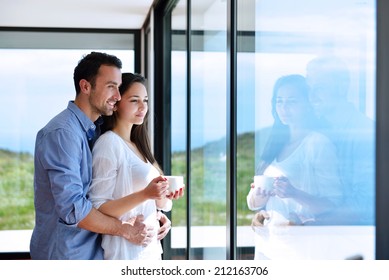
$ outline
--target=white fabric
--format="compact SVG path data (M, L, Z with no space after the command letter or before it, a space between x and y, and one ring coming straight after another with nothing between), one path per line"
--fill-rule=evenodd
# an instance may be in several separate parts
M106 201L120 198L145 188L151 180L160 175L157 169L149 162L146 163L137 156L128 146L125 141L112 131L108 131L99 137L94 146L93 151L93 179L89 193L89 197L93 204L97 209ZM146 247L135 245L121 237L108 235L103 235L102 245L105 259L125 259L129 260L148 259L161 259L162 249L160 242L157 239L157 233L151 244ZM156 234L159 227L159 223L157 219L157 212L155 200L147 200L123 215L120 219L126 221L135 216L143 213L147 225L153 225ZM170 211L172 205L171 203L163 210Z
M272 164L265 170L264 174L270 176L284 176L288 178L290 182L294 187L317 197L325 197L331 199L334 203L339 203L342 197L342 192L334 146L324 135L313 132L304 138L302 142L290 156L282 161L274 160ZM301 205L292 198L282 198L274 196L269 198L265 208L271 219L265 221L265 227L260 227L256 229L256 258L260 259L267 258L274 259L297 258L304 258L288 234L290 228L289 223L299 219L303 223L315 220L314 214L310 212L308 208ZM259 199L256 195L255 189L251 189L247 197L247 202L250 209L254 210L258 210L262 207L256 204Z

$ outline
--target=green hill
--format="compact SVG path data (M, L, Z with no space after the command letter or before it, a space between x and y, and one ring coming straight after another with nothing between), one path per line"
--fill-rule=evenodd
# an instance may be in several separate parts
M191 157L191 185L190 183L192 220L192 225L225 225L226 217L226 183L225 138L221 140L209 143L203 147L192 150ZM34 225L33 182L33 156L28 153L18 153L6 150L0 148L0 230L25 229L32 229ZM237 159L237 186L238 225L248 225L251 220L252 212L247 209L246 198L254 171L254 133L247 133L238 136ZM186 199L174 200L174 206L172 212L172 219L175 225L186 225ZM172 155L172 174L185 174L186 170L185 152L179 152Z
M191 151L191 181L187 190L191 192L191 209L192 225L226 225L226 219L226 162L221 160L225 155L225 139L209 143L205 146ZM255 168L254 147L254 132L238 135L237 140L237 185L237 221L238 225L247 225L251 223L252 212L247 208L246 197L250 187ZM186 207L186 200L176 200L172 212L172 222L176 225L185 225ZM186 170L186 165L185 161L186 157L185 152L180 152L172 154L172 174L185 174Z
M27 153L17 153L6 150L0 149L0 230L25 229L31 229L34 224L33 188L33 158L31 154Z

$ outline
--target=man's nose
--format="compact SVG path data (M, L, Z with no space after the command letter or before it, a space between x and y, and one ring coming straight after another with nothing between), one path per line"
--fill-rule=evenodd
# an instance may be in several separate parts
M119 89L117 88L115 93L115 97L117 101L120 101L121 99L121 97Z

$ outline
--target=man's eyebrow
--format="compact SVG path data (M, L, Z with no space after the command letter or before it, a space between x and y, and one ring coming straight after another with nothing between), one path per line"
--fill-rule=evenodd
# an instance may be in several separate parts
M114 81L107 81L106 84L109 84L120 85L120 84Z

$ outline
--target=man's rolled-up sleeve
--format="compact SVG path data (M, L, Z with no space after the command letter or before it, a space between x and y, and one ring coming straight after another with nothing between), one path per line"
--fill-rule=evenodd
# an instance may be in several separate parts
M90 172L85 154L90 152L84 149L90 149L85 144L83 138L71 131L59 129L47 135L44 145L46 154L43 158L45 159L44 165L48 172L50 181L52 194L55 201L55 210L63 223L70 225L76 225L89 214L92 208L92 204L86 197L90 182Z

